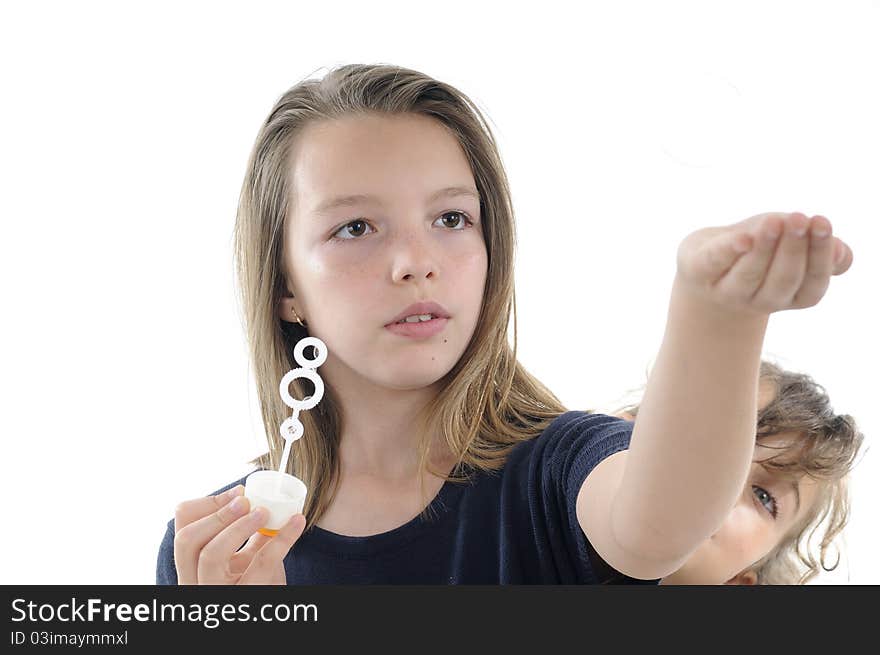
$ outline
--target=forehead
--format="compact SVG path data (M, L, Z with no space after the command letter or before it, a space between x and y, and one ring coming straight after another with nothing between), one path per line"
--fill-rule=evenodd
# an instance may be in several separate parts
M307 125L299 135L291 151L290 166L294 192L304 201L304 209L312 209L332 197L349 194L392 195L408 195L420 199L441 188L462 183L472 187L474 183L467 157L455 137L435 119L415 114L386 116L370 114L323 121Z
M800 437L797 433L788 432L763 437L756 443L753 460L755 464L753 473L759 480L774 483L775 492L780 495L784 495L793 511L796 505L800 506L797 516L805 514L812 505L816 498L819 491L818 483L807 475L798 475L788 471L779 471L773 468L765 468L757 463L772 458L780 464L792 462L795 456L794 449L798 444ZM790 515L791 520L797 518Z
M784 432L781 433L763 436L755 442L753 462L757 463L764 462L772 466L768 471L773 476L790 479L797 477L803 477L792 470L779 471L772 467L795 464L798 457L802 436L796 432Z

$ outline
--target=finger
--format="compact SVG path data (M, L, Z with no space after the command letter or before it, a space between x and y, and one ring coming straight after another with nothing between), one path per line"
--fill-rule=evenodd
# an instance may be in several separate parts
M266 584L273 578L274 572L284 559L302 534L306 524L305 516L301 513L293 516L282 527L275 536L256 553L250 565L239 581L244 584Z
M722 232L711 238L701 246L701 251L696 259L696 263L694 273L714 286L730 269L742 255L752 247L752 238L746 231L734 229Z
M252 534L265 525L269 515L265 507L256 507L248 513L226 527L205 545L201 550L198 561L198 579L201 584L230 584L236 581L230 578L231 570L230 564L238 549Z
M260 532L256 532L249 537L245 545L233 555L230 561L230 570L239 576L245 572L250 564L255 553L257 552L272 538Z
M853 262L853 253L850 247L838 238L834 237L835 247L835 252L834 263L832 271L832 275L839 275L847 271L851 266Z
M248 560L267 543L273 538L261 532L256 532L250 536L246 544L236 553L242 555Z
M802 283L805 274L807 258L809 220L803 213L794 212L786 218L783 233L764 281L751 301L756 305L773 311L789 306Z
M210 496L184 501L175 508L175 533L185 526L218 510L236 497L242 494L245 486L239 484L229 490Z
M742 302L749 301L755 294L763 282L767 274L784 227L785 217L777 214L769 214L762 221L753 227L753 246L747 253L743 255L717 283L716 288L726 297Z
M247 511L249 503L246 498L236 496L233 501L224 505L218 510L185 526L176 532L174 542L174 553L175 561L178 571L178 584L198 584L198 565L202 549L222 530L235 521Z
M833 266L834 243L831 239L832 227L830 221L822 216L813 216L809 237L808 260L803 282L796 294L793 303L795 308L804 308L813 306L820 301L828 287Z

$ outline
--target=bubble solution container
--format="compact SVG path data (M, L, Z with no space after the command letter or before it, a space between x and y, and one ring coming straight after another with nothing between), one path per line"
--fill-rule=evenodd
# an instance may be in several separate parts
M294 515L302 512L305 502L307 491L306 485L297 477L274 470L265 470L252 473L246 480L244 496L248 498L252 509L259 506L264 507L268 510L269 516L265 526L257 531L267 536L275 536L283 525Z

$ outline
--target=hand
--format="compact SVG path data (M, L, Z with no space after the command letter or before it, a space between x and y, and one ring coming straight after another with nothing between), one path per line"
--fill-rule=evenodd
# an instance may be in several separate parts
M679 246L677 258L677 281L700 296L719 306L748 313L766 315L778 311L810 307L818 303L827 289L831 275L841 275L851 267L853 257L851 249L842 241L833 236L831 223L826 217L816 215L810 219L801 213L774 213L760 214L730 226L700 229L686 237Z
M268 537L256 531L266 523L268 516L266 508L257 508L249 514L249 500L242 495L244 489L241 484L224 493L182 502L175 510L174 556L179 584L264 584L283 585L287 583L283 562L284 558L301 535L305 526L305 518L301 513L292 517L274 537ZM248 544L238 550L246 539ZM233 505L235 499L239 500L239 505Z

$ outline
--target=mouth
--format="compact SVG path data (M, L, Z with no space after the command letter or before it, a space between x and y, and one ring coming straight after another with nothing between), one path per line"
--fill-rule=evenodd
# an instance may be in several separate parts
M392 319L391 323L399 323L403 321L414 323L422 321L427 322L430 320L438 318L450 318L450 313L442 305L434 301L427 300L414 303L402 310Z
M440 318L445 318L431 313L427 313L425 314L419 314L406 317L392 323L390 324L416 324L426 322Z
M425 338L436 335L444 329L449 319L442 317L430 315L421 315L415 320L404 320L391 323L384 327L394 334L404 337Z

